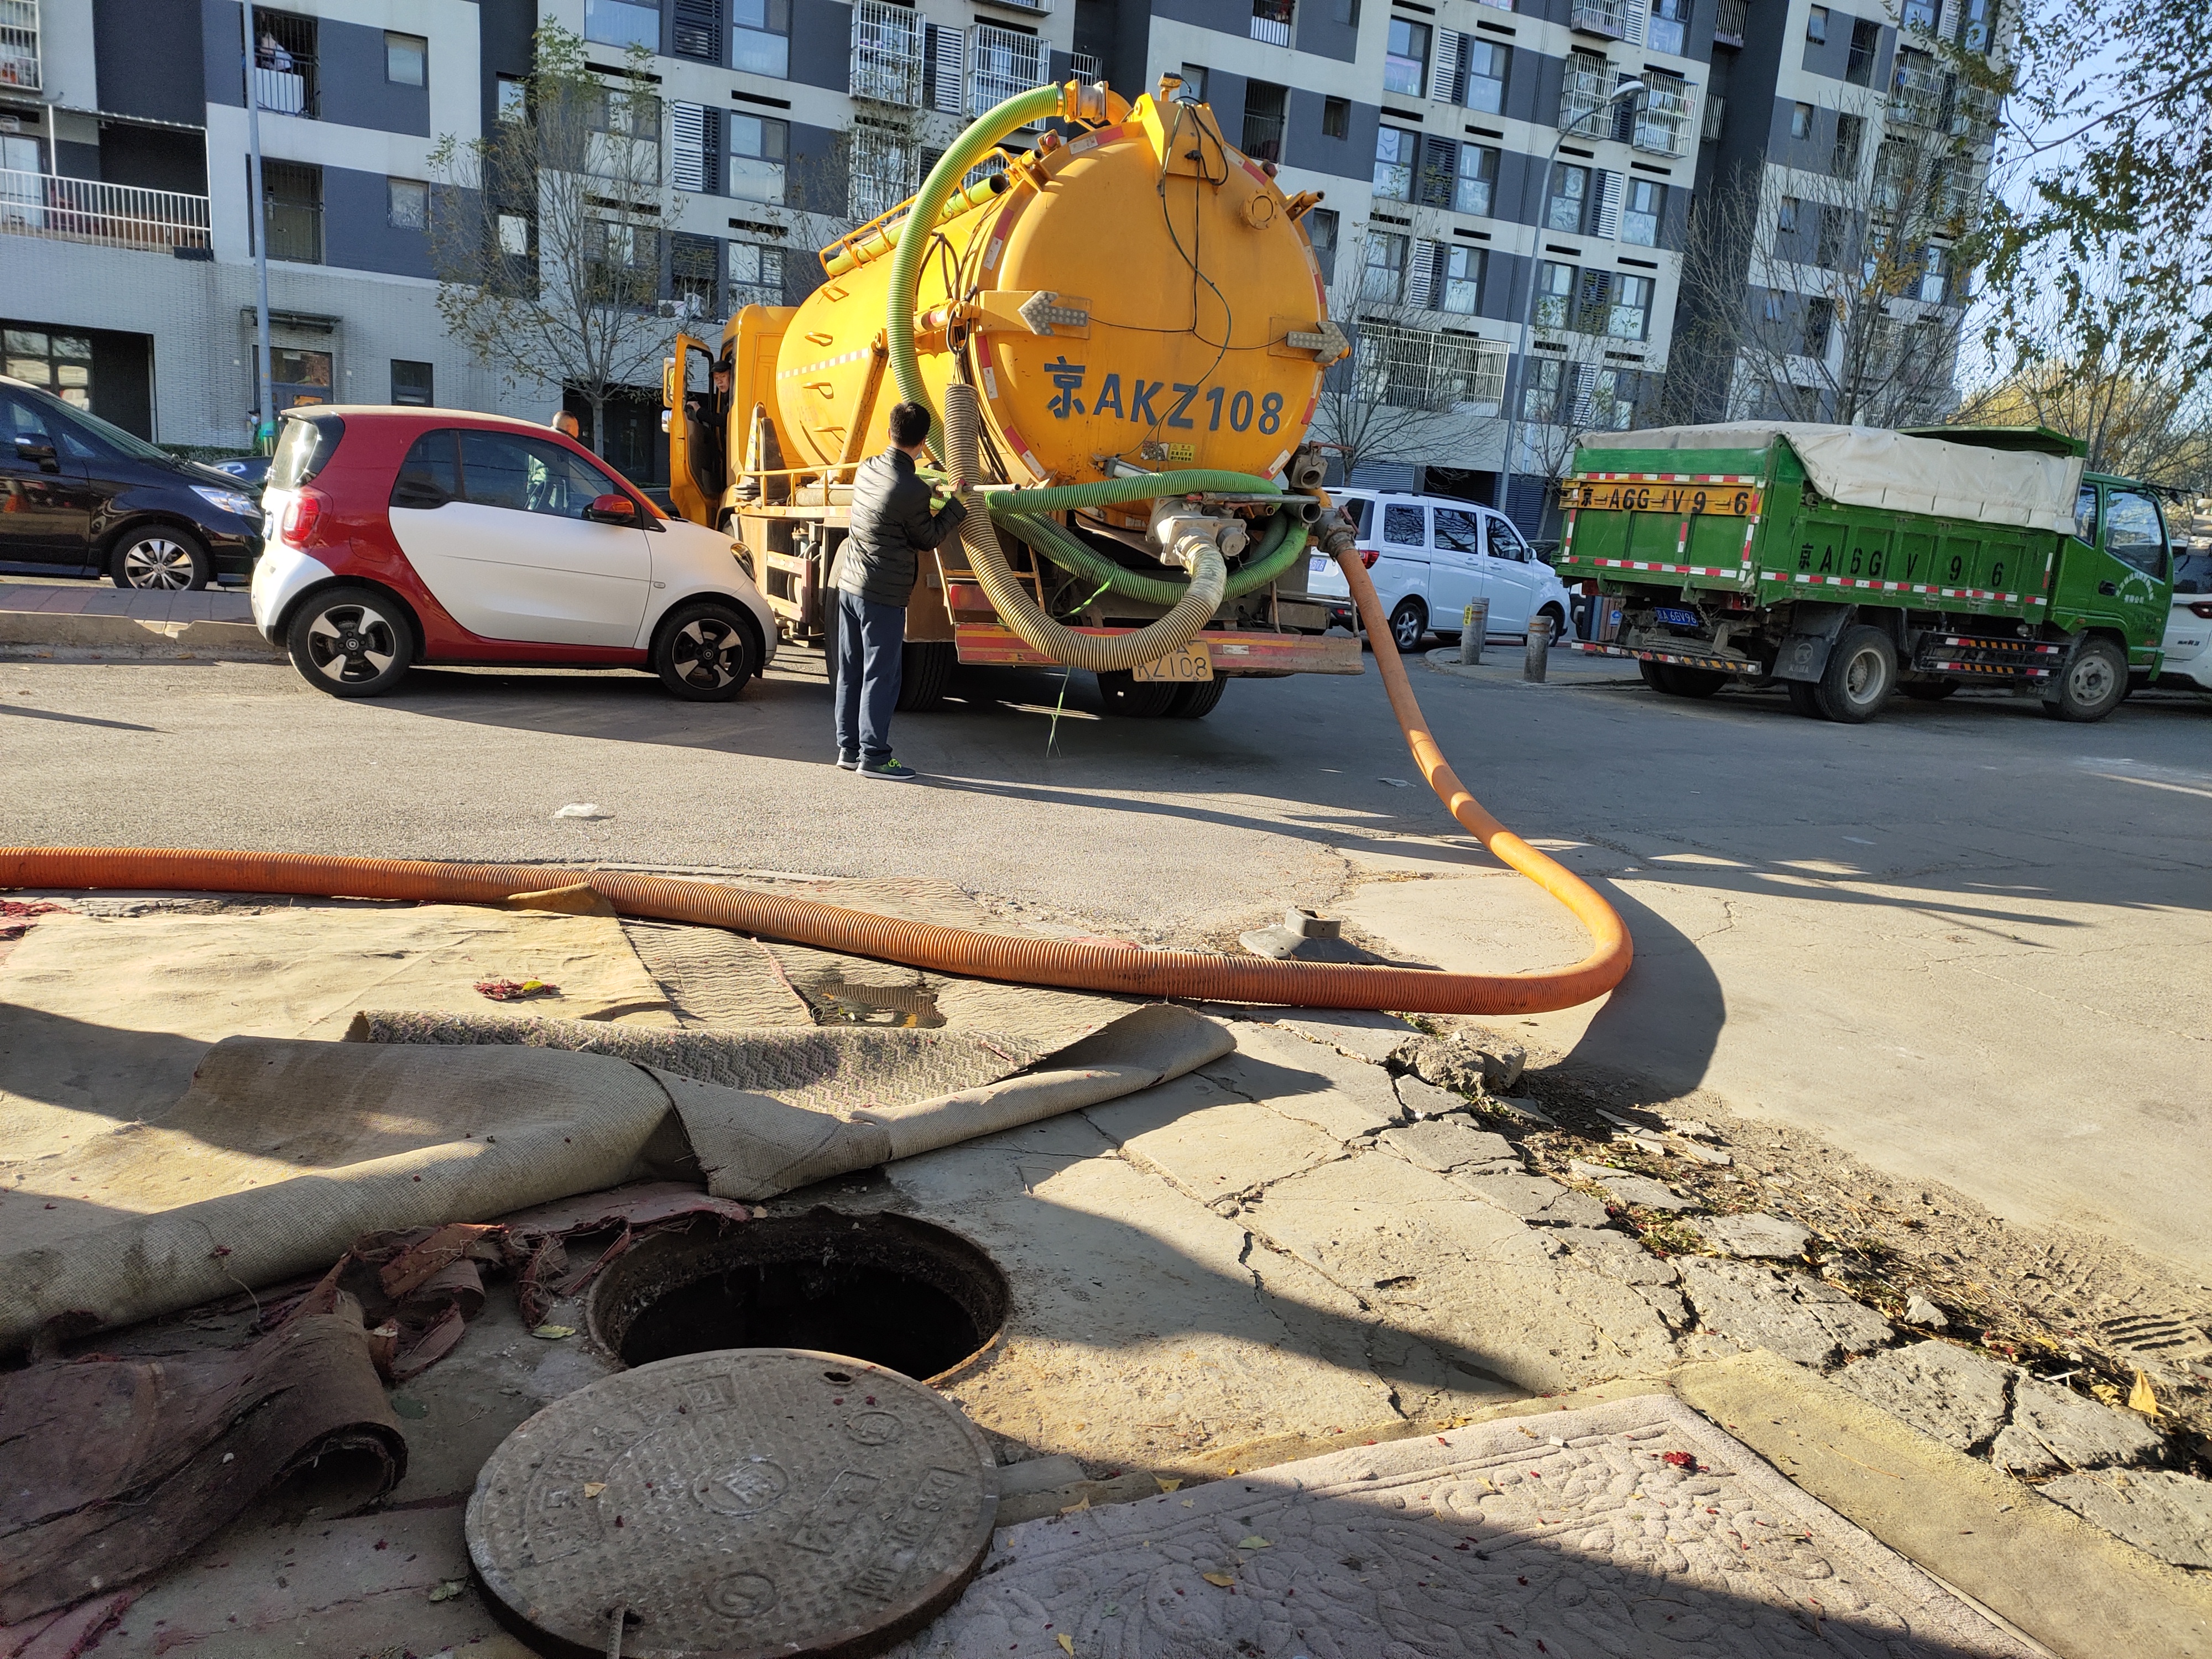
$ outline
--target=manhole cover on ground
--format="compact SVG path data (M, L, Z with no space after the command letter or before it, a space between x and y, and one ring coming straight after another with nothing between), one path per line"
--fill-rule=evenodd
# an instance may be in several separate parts
M951 1404L913 1379L836 1355L785 1348L685 1354L609 1377L561 1399L515 1430L484 1466L465 1514L471 1557L486 1584L535 1645L601 1655L615 1608L628 1607L624 1656L854 1656L875 1652L921 1626L956 1598L978 1565L991 1538L998 1489L994 1456L980 1433Z

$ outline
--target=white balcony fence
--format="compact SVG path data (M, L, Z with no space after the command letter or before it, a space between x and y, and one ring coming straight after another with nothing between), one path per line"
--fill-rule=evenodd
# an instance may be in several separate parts
M35 0L0 0L0 87L20 91L36 91L41 88L42 81L38 6Z
M980 23L974 26L969 42L968 114L978 117L1007 99L1047 82L1050 79L1049 44L1038 37Z
M1626 0L1573 0L1571 13L1571 28L1621 39L1626 34Z
M908 108L920 106L923 99L927 17L912 7L887 3L885 0L857 0L854 9L850 82L852 97Z
M82 242L114 248L163 251L176 247L207 248L210 246L208 198L36 173L0 170L0 233Z
M1656 155L1678 157L1689 154L1695 95L1686 84L1656 74L1647 74L1647 90L1639 97L1633 141L1634 148Z
M1366 320L1358 325L1356 372L1367 398L1393 406L1438 411L1498 405L1502 401L1508 356L1506 345L1451 331L1418 330Z

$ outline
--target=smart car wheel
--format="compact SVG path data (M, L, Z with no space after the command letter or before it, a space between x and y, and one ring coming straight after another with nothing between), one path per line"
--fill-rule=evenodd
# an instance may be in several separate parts
M715 601L701 601L679 607L662 626L652 650L652 665L665 688L673 696L690 701L728 701L737 697L757 670L757 658L750 630L734 607Z
M117 587L177 591L205 589L212 576L212 563L207 550L196 538L177 527L163 525L145 527L128 532L116 543L110 561L110 575Z
M295 667L310 684L331 695L343 697L374 696L389 691L405 674L411 660L413 642L410 625L401 609L385 595L363 587L340 586L314 594L299 608L288 629L289 650Z

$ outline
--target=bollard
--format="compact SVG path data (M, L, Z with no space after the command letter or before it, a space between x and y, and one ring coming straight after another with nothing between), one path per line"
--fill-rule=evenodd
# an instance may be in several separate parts
M1548 617L1539 616L1529 622L1527 637L1524 679L1531 683L1545 682L1550 642L1550 620Z
M1480 665L1487 623L1488 600L1477 598L1464 607L1459 648L1459 662L1463 665Z

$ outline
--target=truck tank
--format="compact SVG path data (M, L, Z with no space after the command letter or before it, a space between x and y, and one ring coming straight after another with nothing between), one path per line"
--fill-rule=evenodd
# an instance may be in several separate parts
M1281 472L1311 422L1323 368L1344 349L1329 322L1320 270L1299 218L1311 200L1287 201L1265 169L1225 141L1209 107L1170 96L1146 95L1130 107L1101 88L1085 88L1103 123L1069 138L1055 132L1006 166L1003 189L975 185L951 202L923 254L914 308L917 365L934 408L956 378L978 388L986 473L1012 484L1082 483L1115 477L1116 461L1149 470L1188 466L1268 476ZM899 393L881 357L898 226L867 228L824 252L825 280L790 319L775 362L775 405L787 464L849 462L877 443L884 413Z

